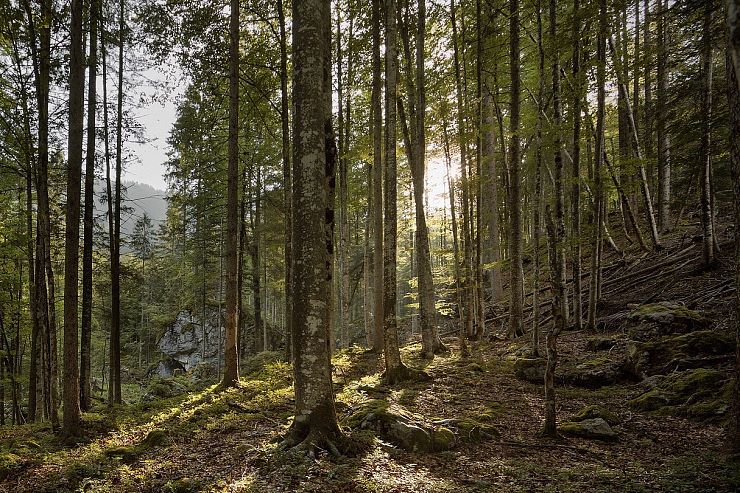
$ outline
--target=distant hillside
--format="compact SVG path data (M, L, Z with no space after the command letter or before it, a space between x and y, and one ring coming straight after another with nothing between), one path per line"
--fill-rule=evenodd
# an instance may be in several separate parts
M155 188L147 184L122 181L123 191L123 197L121 223L122 236L125 240L131 233L137 220L146 212L150 217L155 228L165 220L167 207L166 192ZM96 180L95 187L95 215L97 220L105 224L107 208L106 188L104 180Z

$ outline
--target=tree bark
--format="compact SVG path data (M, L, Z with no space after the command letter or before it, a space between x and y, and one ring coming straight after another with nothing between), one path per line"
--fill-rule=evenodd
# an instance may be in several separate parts
M735 285L740 287L740 0L728 0L728 13L727 18L729 34L729 43L726 62L728 77L728 104L730 111L730 124L729 149L734 185L735 265ZM736 453L740 453L740 289L735 290L735 338L736 344L735 357L735 374L733 394L733 414L728 436L731 450Z
M380 30L381 16L383 9L381 0L372 0L372 36L373 40L371 109L373 116L372 128L373 136L373 205L370 209L373 213L374 238L373 257L374 330L373 335L373 351L378 352L384 351L384 322L383 293L384 289L383 248L383 187L382 183L383 173L382 139L381 74L380 45Z
M385 184L383 197L385 216L383 235L383 274L384 286L383 293L384 343L385 369L384 380L391 385L407 378L408 370L402 362L399 349L396 306L397 298L396 256L397 234L397 192L396 129L397 121L396 114L397 80L397 43L396 0L386 0L385 19L386 46L385 51L385 139L384 154L385 158L384 175Z
M661 232L669 231L670 213L671 167L669 149L667 138L667 100L668 73L667 66L668 51L666 45L667 29L665 0L657 0L657 26L658 30L657 41L657 101L656 116L658 156L658 224Z
M123 87L124 55L125 5L124 0L119 0L118 64L118 82L117 105L116 138L115 187L114 212L114 234L111 240L113 244L113 255L111 263L111 290L112 294L111 321L111 337L110 352L111 356L109 386L109 399L112 403L121 404L121 349L120 344L121 324L120 283L120 252L121 202L122 186L121 182L123 142L122 136L123 130Z
M82 0L72 0L71 6L69 92L69 118L65 249L64 336L64 360L63 425L62 432L67 436L77 436L80 432L80 403L78 349L78 288L80 203L84 112L84 49L82 20L84 11Z
M607 15L606 0L599 0L599 9L597 47L597 123L595 135L595 160L594 164L595 192L593 218L594 216L594 229L591 253L591 270L589 292L589 299L587 327L590 332L596 333L597 304L599 300L600 259L602 244L604 198L602 172L604 161L605 96L606 51Z
M228 152L227 209L226 262L226 311L224 357L224 375L222 383L224 387L236 386L239 380L238 335L238 322L239 318L238 307L238 257L237 253L238 239L238 203L239 181L239 26L240 4L239 0L230 0L229 42L229 75ZM204 333L205 337L205 321L203 321ZM221 315L220 311L218 315L219 323Z
M701 98L702 112L700 153L701 165L701 219L703 238L702 242L703 248L703 264L706 269L714 263L715 257L714 246L713 202L711 198L712 191L711 174L711 130L712 108L712 38L711 33L712 11L713 7L710 3L706 3L703 22L703 32L701 44L702 85Z
M510 288L509 337L523 336L523 267L522 256L523 252L521 214L521 185L520 170L521 166L519 129L520 121L520 77L519 0L510 0L510 70L511 83L510 128L511 139L510 150L510 185L509 198L510 236L509 240L510 258Z
M583 317L582 308L583 296L580 275L582 267L581 262L582 251L581 246L580 183L581 123L583 84L580 66L581 52L581 21L580 0L573 0L573 45L572 66L574 85L572 108L573 120L572 184L571 189L571 231L573 248L572 252L573 302L573 318L575 330L581 330L583 325Z
M463 221L461 235L463 243L463 258L464 278L462 298L463 305L459 308L463 310L467 337L473 337L474 301L472 262L471 221L469 205L470 204L469 195L470 187L468 179L467 138L466 134L464 97L463 88L463 75L461 75L459 45L457 27L455 1L451 0L450 5L452 30L453 54L456 90L459 150L460 154L460 181L462 205L461 205Z
M456 300L458 308L459 320L459 338L458 336L461 357L465 358L469 356L466 340L467 337L462 306L462 285L460 267L460 251L458 237L458 230L455 200L454 184L450 176L451 157L449 140L446 117L443 120L443 141L446 163L447 179L451 216L451 224L453 239L455 290Z
M89 22L90 32L87 123L87 145L85 167L85 196L83 246L83 275L82 298L81 337L80 362L80 402L81 410L88 411L91 405L91 354L92 332L92 301L93 289L92 280L93 228L95 160L96 131L95 122L96 108L98 8L96 0L91 0L89 8Z
M652 83L653 57L652 36L650 26L652 22L652 17L650 9L650 0L644 0L644 20L643 24L644 32L643 52L644 80L643 131L642 138L645 148L645 155L648 162L647 168L651 189L657 190L656 184L655 171L656 167L654 159L655 155L653 140L653 116Z
M547 358L545 381L545 414L544 435L557 436L554 377L557 360L557 340L560 333L564 330L567 323L566 283L564 250L565 232L565 212L561 142L558 130L562 119L560 101L560 69L557 43L555 43L552 68L552 84L553 122L555 126L554 181L555 216L554 222L548 206L546 213L548 236L550 271L553 296L552 308L554 317L554 325L546 336ZM550 20L550 37L553 41L557 39L557 0L551 0L549 16Z
M326 171L326 121L331 116L327 113L326 96L331 93L330 79L325 78L326 65L329 61L331 48L327 38L330 33L330 8L328 0L295 0L292 5L295 115L294 119L293 176L293 212L294 280L292 321L294 358L295 417L284 446L299 446L312 452L316 448L331 444L340 434L334 403L328 343L330 305L326 295L329 290L325 267L328 258L324 228L315 226L324 224L327 204Z
M292 361L291 319L292 287L292 240L291 236L292 222L291 194L292 194L290 159L289 101L288 96L287 43L285 15L284 11L283 0L278 0L277 4L280 33L280 79L281 101L281 125L283 176L285 219L284 248L285 268L285 327L286 361Z
M540 0L536 3L537 17L537 40L538 62L538 82L537 119L535 132L536 136L535 163L535 191L533 211L534 272L533 279L534 286L532 302L533 306L532 335L532 353L534 357L539 357L540 333L540 301L539 297L541 268L540 252L541 228L542 178L542 120L545 115L543 106L545 77L545 55L543 45L542 6Z

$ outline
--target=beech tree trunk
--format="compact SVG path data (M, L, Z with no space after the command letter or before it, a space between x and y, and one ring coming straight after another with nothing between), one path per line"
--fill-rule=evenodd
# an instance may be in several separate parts
M331 79L324 76L330 57L330 5L328 0L294 0L292 7L294 76L293 83L295 101L293 163L293 212L294 280L292 320L294 359L295 417L284 446L300 446L310 451L332 443L340 434L334 403L328 343L330 305L326 295L329 290L325 267L328 258L325 231L315 225L324 224L327 204L326 171L326 123L328 119L326 99L331 93Z

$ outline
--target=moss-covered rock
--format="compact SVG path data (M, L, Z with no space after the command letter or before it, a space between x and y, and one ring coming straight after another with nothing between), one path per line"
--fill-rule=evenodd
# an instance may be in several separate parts
M723 372L711 369L698 368L651 379L649 390L629 401L628 405L635 410L644 411L658 411L662 413L675 415L704 420L719 421L727 414L731 400L732 382Z
M590 351L606 351L611 349L617 344L617 340L613 338L609 337L598 336L588 339L586 348Z
M734 351L735 345L734 337L720 332L708 330L702 330L675 336L666 336L654 341L640 342L634 342L628 345L628 352L631 368L635 375L641 378L681 370L691 369L714 365L727 360Z
M134 462L137 458L140 452L138 448L133 446L115 446L105 450L103 454L107 457L120 459L122 462L127 463Z
M655 389L657 390L651 390L643 394L632 400L628 401L628 405L635 410L646 411L654 411L664 407L670 405L671 400L663 391Z
M615 356L601 356L572 365L564 365L562 369L562 373L558 380L564 383L585 388L598 388L614 384L618 382L630 379L631 375L628 359L619 353Z
M456 438L452 430L442 427L431 431L432 447L434 451L444 451L452 449L454 447Z
M160 429L154 429L149 432L142 441L139 446L145 448L151 448L161 446L167 442L168 438L168 434L166 430Z
M343 420L343 424L353 429L368 429L374 431L383 439L407 451L428 452L447 450L453 447L455 443L455 436L453 432L445 427L430 425L424 422L423 418L410 412L398 405L391 406L386 400L374 399L361 404Z
M514 362L514 371L517 378L532 383L543 383L544 379L546 364L546 360L543 358L517 358Z
M668 335L678 334L707 329L712 322L699 312L688 309L684 304L668 301L637 306L628 316L627 321L629 325L628 332L631 339L644 341Z
M476 442L493 439L500 436L499 430L494 426L490 424L482 422L475 418L468 417L457 420L453 420L451 424L457 431L458 435L462 440Z
M589 419L601 418L606 421L609 425L613 426L619 424L621 421L616 414L599 406L591 405L584 408L574 415L570 417L570 422L580 422Z
M604 419L598 417L591 419L587 419L577 422L563 422L557 429L565 435L589 439L608 441L617 441L618 435Z

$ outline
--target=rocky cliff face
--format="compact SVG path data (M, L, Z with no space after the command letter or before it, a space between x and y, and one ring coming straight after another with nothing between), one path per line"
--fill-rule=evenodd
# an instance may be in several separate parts
M219 357L223 357L220 350L224 335L223 321L216 310L207 310L204 324L199 317L188 311L181 311L173 322L167 329L158 342L158 348L164 355L181 364L186 371L193 368L199 363L204 362L217 365Z

